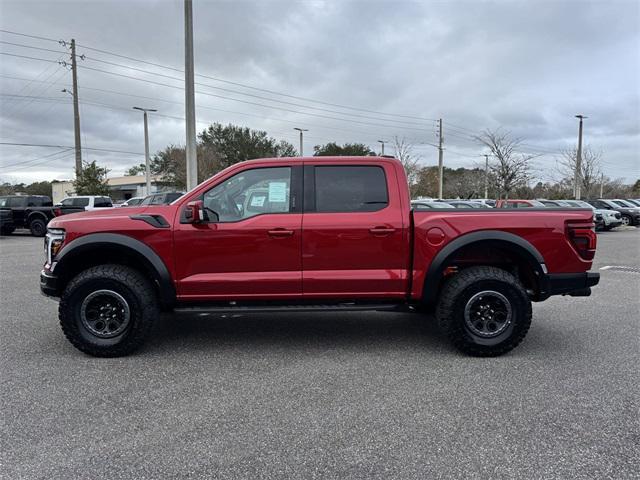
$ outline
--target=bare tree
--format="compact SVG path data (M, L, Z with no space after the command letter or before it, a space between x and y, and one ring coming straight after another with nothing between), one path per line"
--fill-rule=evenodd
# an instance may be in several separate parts
M475 137L476 140L490 149L493 158L493 162L489 164L489 170L495 179L497 188L500 196L504 195L504 198L508 198L510 193L519 187L527 185L530 177L529 173L531 169L530 162L536 155L517 152L523 140L517 138L513 138L509 132L499 129L494 131L490 130L486 130L480 135Z
M404 137L400 139L397 135L394 139L393 144L395 151L395 157L400 161L404 168L408 180L411 198L414 198L418 191L418 178L420 169L419 164L419 157L416 157L413 153L413 145L406 141Z
M595 152L588 145L582 149L581 176L581 188L584 196L588 198L598 196L599 192L599 185L601 181L602 174L601 169L601 152ZM577 166L577 148L564 151L560 159L558 159L558 169L561 176L561 180L570 180L571 184L575 186L575 173Z

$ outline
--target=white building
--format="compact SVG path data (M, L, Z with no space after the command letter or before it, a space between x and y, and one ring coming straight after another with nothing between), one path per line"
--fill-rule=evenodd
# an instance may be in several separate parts
M152 176L151 187L151 191L146 193L146 182L144 175L128 176L113 177L106 179L110 189L110 196L114 202L118 202L126 200L133 197L142 197L155 192L167 190L171 191L175 189L173 188L156 184L160 181L160 176ZM57 181L52 183L52 199L54 204L59 202L66 197L75 195L74 187L72 181Z

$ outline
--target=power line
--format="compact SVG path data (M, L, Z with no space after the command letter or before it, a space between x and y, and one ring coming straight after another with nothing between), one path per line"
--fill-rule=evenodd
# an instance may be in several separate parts
M335 117L308 112L302 112L277 106L263 104L206 92L198 91L197 94L243 103L256 106L285 111L298 114L305 115L351 123L356 123L369 126L376 126L386 128L400 128L396 125L387 125ZM184 87L177 86L145 79L128 75L95 68L84 65L80 65L81 68L112 75L127 78L152 84L184 91ZM405 126L404 129L415 130L425 132L424 128L411 127Z
M65 149L68 148L74 149L74 146L69 146L50 144L21 143L17 142L0 142L0 145L15 146L36 147ZM136 155L144 155L144 153L127 151L106 149L100 148L86 148L86 150L96 151L100 151L112 153L116 153Z
M436 119L422 117L404 114L390 113L379 111L366 109L312 99L305 97L297 96L276 91L252 86L238 82L226 80L216 77L200 74L196 74L196 76L253 90L305 101L330 106L369 113L426 121L436 121ZM170 70L181 73L185 72L181 69L144 60L84 45L78 44L78 47L121 58L153 66ZM91 58L95 61L102 61L97 59ZM126 67L130 69L135 67Z
M0 32L14 35L19 36L25 37L42 40L46 41L50 41L58 43L60 41L59 40L51 38L39 36L28 34L11 31L2 29L0 29Z
M42 165L51 161L51 159L47 159L47 160L29 165L21 167L15 168L13 168L9 171L12 172L18 170L22 170ZM68 150L67 149L67 153L64 155L55 159L56 160L62 160L68 158L69 158L76 153ZM74 148L70 149L71 150Z
M35 60L44 61L53 63L57 63L59 61L57 60L47 59L43 58L27 56L5 52L0 52L0 55L10 56L20 58Z
M427 127L423 124L402 120L398 120L383 118L338 111L291 102L266 97L243 92L236 90L215 86L200 82L195 82L195 85L220 91L242 95L253 98L264 100L271 102L325 112L353 117L406 124ZM85 60L93 61L121 68L133 70L142 73L178 81L182 80L180 78L130 66L85 56Z
M66 54L66 52L58 50L50 49L41 47L33 46L22 44L10 42L0 40L0 43L9 45L38 50L52 52L62 54Z
M0 168L4 169L5 168L21 165L29 163L43 159L53 157L65 152L69 152L69 149L62 149L62 150L49 154L42 156L37 157L29 160L18 162L11 164L4 165L0 165Z

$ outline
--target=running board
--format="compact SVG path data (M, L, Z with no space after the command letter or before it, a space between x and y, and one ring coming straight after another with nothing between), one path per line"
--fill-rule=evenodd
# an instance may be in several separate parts
M291 313L310 312L363 311L390 311L401 312L408 311L412 308L404 303L365 303L345 302L343 303L313 304L237 304L235 305L227 303L223 304L214 304L179 306L175 307L174 311L178 313L231 313L235 314L246 313Z

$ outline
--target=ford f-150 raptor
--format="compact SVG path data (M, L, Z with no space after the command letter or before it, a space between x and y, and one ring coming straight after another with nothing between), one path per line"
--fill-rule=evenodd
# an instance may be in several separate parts
M59 300L59 317L63 333L79 350L95 356L123 356L142 346L162 310L194 309L221 312L348 310L434 311L438 323L455 346L468 354L482 356L500 355L516 347L524 338L531 324L532 304L554 295L588 296L600 275L589 272L596 248L592 209L529 208L526 212L510 209L411 209L407 179L400 161L385 157L306 157L251 160L233 165L168 205L155 205L72 214L51 220L45 240L46 263L41 274L41 291Z

